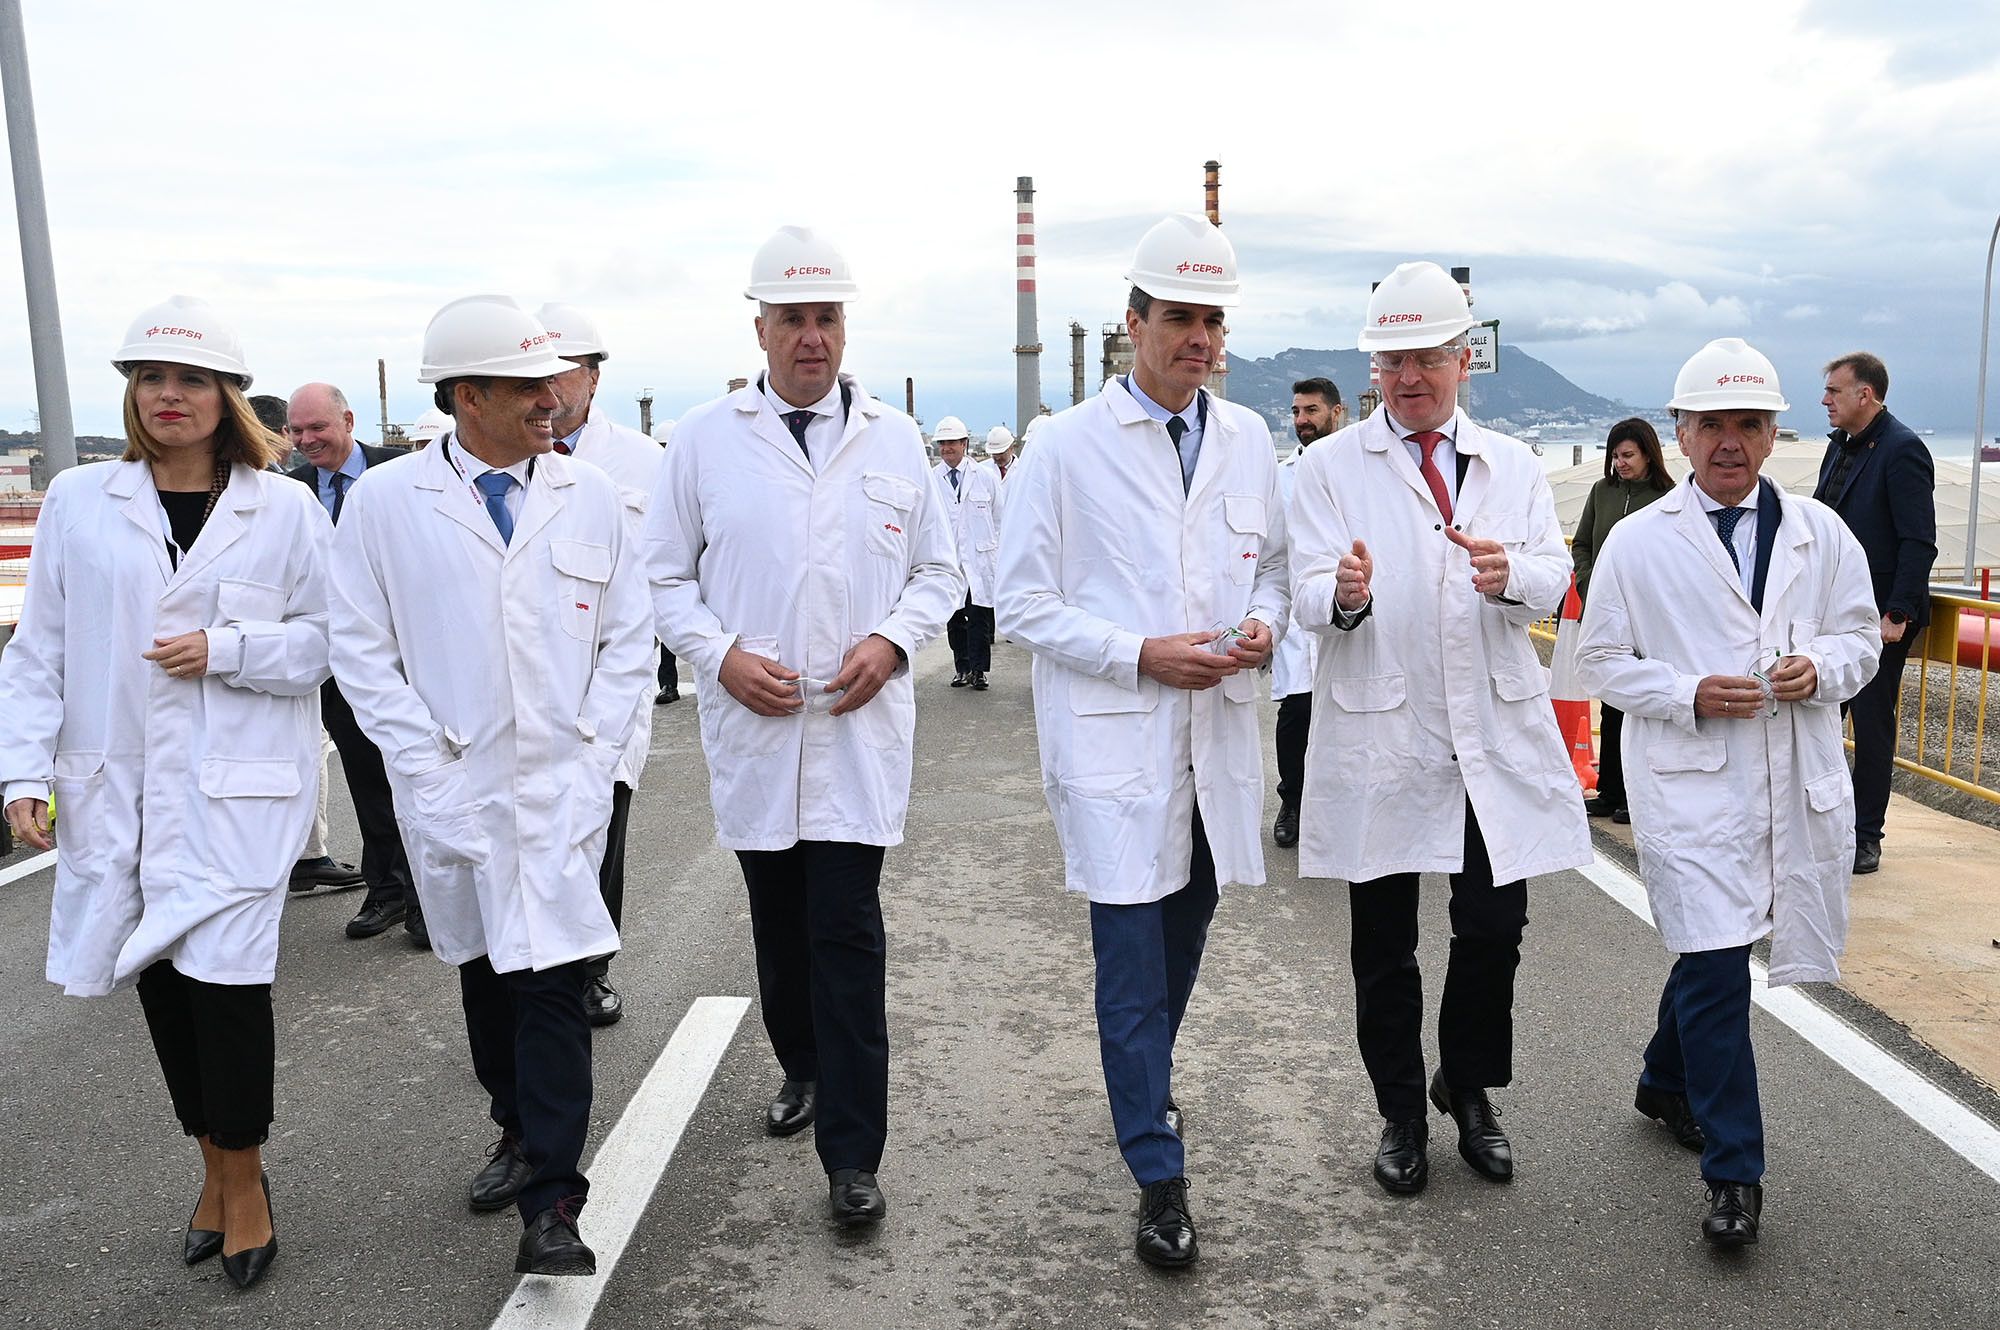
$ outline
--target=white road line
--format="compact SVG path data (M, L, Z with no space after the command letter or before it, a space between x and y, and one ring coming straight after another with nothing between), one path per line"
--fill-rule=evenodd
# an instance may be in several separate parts
M597 1253L597 1273L589 1278L523 1276L491 1330L581 1330L586 1326L689 1121L701 1099L749 1004L748 998L708 996L696 1000L586 1170L591 1180L590 1200L582 1216L582 1235Z
M1808 1041L1837 1064L1995 1181L2000 1181L2000 1130L1801 990L1793 987L1768 988L1766 966L1754 958L1750 961L1754 1002ZM1580 872L1613 899L1651 926L1653 922L1643 884L1623 867L1600 854Z
M57 851L51 850L0 871L0 886L4 886L54 865L57 858Z

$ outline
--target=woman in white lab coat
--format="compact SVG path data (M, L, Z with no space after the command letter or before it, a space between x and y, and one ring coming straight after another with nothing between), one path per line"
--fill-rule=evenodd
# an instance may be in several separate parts
M283 446L259 424L242 393L250 379L234 334L204 303L179 297L140 315L114 363L126 375L124 460L77 467L55 478L40 517L21 627L0 661L0 800L14 832L35 848L51 847L50 794L62 823L46 974L72 995L98 996L135 982L178 1119L202 1149L207 1174L183 1243L188 1265L218 1254L239 1288L259 1279L277 1250L260 1154L272 1115L275 1058L271 990L287 880L313 820L319 764L318 685L328 676L324 557L331 526L309 490L264 469Z

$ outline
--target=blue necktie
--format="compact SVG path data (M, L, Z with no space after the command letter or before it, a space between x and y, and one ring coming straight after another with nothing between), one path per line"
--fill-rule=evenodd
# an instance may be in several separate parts
M506 504L506 497L517 484L513 476L505 472L489 471L476 479L474 483L485 496L485 505L504 544L510 544L515 524Z
M1191 490L1191 481L1198 455L1196 448L1184 445L1184 439L1190 429L1187 420L1175 414L1166 421L1166 428L1178 453L1183 477L1184 494Z
M345 494L352 477L343 472L334 472L330 478L333 491L333 503L330 515L333 522L337 524L341 517Z
M956 497L960 488L960 477L959 470L955 467L948 470L949 477Z
M1741 519L1752 510L1741 507L1730 507L1712 511L1711 515L1723 544L1740 578L1742 569L1739 556L1733 542L1733 534Z
M810 459L806 438L806 428L815 413L807 408L786 413L782 417L802 451Z

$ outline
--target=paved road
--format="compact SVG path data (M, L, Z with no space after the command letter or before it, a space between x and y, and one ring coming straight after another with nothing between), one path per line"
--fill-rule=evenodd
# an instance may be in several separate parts
M1226 896L1182 1039L1179 1079L1204 1260L1179 1276L1147 1270L1129 1254L1134 1193L1115 1150L1095 1052L1086 910L1060 893L1059 864L1036 773L1025 656L1003 646L991 693L946 689L950 659L937 647L918 659L922 705L911 838L887 866L893 1073L888 1222L860 1239L829 1230L812 1139L764 1137L761 1108L778 1078L753 1007L727 1049L595 1310L595 1326L1656 1326L1759 1324L1771 1327L1994 1325L2000 1277L2000 1186L1761 1010L1754 1018L1771 1135L1765 1242L1735 1259L1701 1246L1695 1160L1630 1111L1630 1090L1667 959L1646 928L1579 874L1536 881L1520 990L1516 1086L1498 1095L1521 1165L1516 1184L1499 1189L1464 1168L1440 1119L1431 1189L1414 1200L1384 1196L1367 1174L1379 1126L1354 1045L1344 889L1295 879L1289 855L1273 850L1271 885ZM213 1264L191 1272L178 1265L179 1234L198 1185L197 1154L175 1129L134 999L65 1000L40 979L49 883L46 872L0 888L0 1121L7 1123L0 1222L0 1325L488 1327L514 1296L512 1219L466 1212L462 1188L491 1135L466 1057L452 974L394 936L356 944L339 935L355 895L294 900L286 912L279 987L279 1119L269 1154L282 1254L266 1286L238 1295ZM755 995L735 860L712 846L692 703L656 711L655 762L634 805L626 953L615 966L631 1014L597 1037L597 1136L610 1132L692 1003L702 995ZM1442 974L1443 892L1425 901L1425 968ZM336 844L354 845L351 817L338 817Z

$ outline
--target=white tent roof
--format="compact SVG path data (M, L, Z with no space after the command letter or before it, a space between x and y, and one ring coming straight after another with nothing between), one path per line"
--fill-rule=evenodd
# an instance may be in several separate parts
M1936 462L1936 508L1939 549L1932 580L1958 582L1965 562L1965 531L1971 495L1971 462L1941 459ZM1778 443L1762 472L1789 493L1811 496L1827 446L1823 440L1799 440ZM1566 536L1573 534L1592 486L1603 476L1603 453L1595 450L1582 464L1549 472L1559 521ZM2000 465L1986 465L1981 468L1980 527L1975 566L2000 568ZM1666 440L1668 468L1677 481L1688 473L1691 464Z

